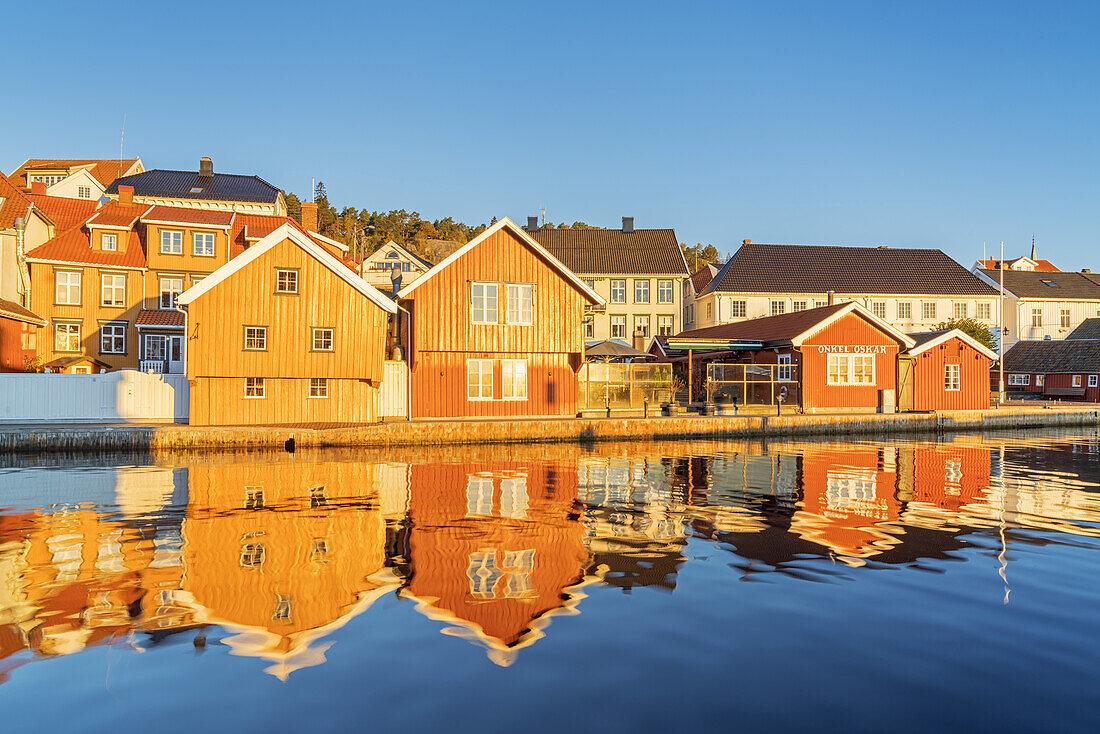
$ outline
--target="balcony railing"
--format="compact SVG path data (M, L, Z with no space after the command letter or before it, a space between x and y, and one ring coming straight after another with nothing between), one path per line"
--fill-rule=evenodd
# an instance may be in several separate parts
M165 361L161 360L140 360L140 372L147 373L162 374L167 372L167 366Z

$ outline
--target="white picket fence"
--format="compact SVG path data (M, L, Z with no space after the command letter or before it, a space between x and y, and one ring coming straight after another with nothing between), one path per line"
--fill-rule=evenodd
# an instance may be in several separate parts
M54 422L137 423L187 422L189 409L189 385L185 374L146 374L132 369L100 374L40 374L0 373L0 422L15 423Z

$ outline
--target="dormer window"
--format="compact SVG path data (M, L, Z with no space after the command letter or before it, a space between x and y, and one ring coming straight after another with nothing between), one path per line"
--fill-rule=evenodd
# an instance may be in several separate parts
M77 186L78 194L78 198L83 199L91 199L91 188L88 186Z
M105 234L107 233L101 235L101 249L104 251L117 251L117 234Z

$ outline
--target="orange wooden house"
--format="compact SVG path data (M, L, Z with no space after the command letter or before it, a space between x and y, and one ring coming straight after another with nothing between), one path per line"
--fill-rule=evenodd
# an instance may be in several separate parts
M562 416L575 416L577 401L577 372L583 362L582 326L586 308L603 303L603 299L516 224L506 217L397 293L403 312L398 318L399 343L403 345L410 368L410 418Z
M387 318L397 306L298 228L284 224L178 297L178 303L187 307L186 328L187 373L190 383L190 421L192 425L316 422L362 423L377 420Z
M990 368L997 355L972 337L957 329L914 334L908 335L917 343L899 358L899 407L903 410L960 410L989 408L990 394Z

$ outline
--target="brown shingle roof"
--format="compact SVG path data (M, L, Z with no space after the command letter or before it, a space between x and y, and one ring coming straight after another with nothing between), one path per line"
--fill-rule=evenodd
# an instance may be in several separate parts
M29 186L25 176L28 170L37 169L63 169L69 172L77 168L87 168L90 174L95 178L105 187L121 176L139 160L134 159L29 159L25 162L11 174L11 178L16 181L18 185L25 187Z
M1004 371L1014 373L1058 374L1071 373L1100 373L1100 340L1044 340L1042 341L1018 341L1004 356Z
M168 309L161 310L155 309L143 309L139 313L134 322L138 326L174 326L181 327L185 325L185 315L180 311Z
M683 332L674 337L688 339L694 338L705 339L759 341L767 344L787 342L814 327L848 305L846 302L827 306L779 315L759 318L733 323L701 328Z
M766 293L803 293L822 294L832 291L849 294L960 295L993 296L998 292L938 249L921 249L835 246L746 244L741 247L703 292Z
M1005 290L1019 297L1030 298L1065 299L1091 299L1100 300L1100 286L1085 274L1076 272L1059 272L1013 271L1005 270L1003 274ZM980 271L996 282L1000 282L1001 270L984 269Z
M4 299L0 299L0 318L7 318L42 326L46 325L46 321L29 310L22 306L12 301Z
M691 281L696 294L701 293L714 277L722 266L718 264L709 263L691 275Z
M1100 318L1095 317L1086 319L1076 328L1069 333L1065 338L1067 340L1096 339L1100 339Z
M137 229L120 235L127 237L125 251L110 252L92 249L89 230L84 227L76 227L57 236L27 253L27 259L55 262L103 265L116 267L143 268L147 265L142 238Z
M41 210L55 223L55 233L61 233L81 224L94 214L98 206L98 202L94 200L66 198L39 194L26 194L27 198Z
M527 233L577 275L598 274L618 275L623 274L660 274L689 275L674 229L636 229L630 233L608 229L541 229Z

